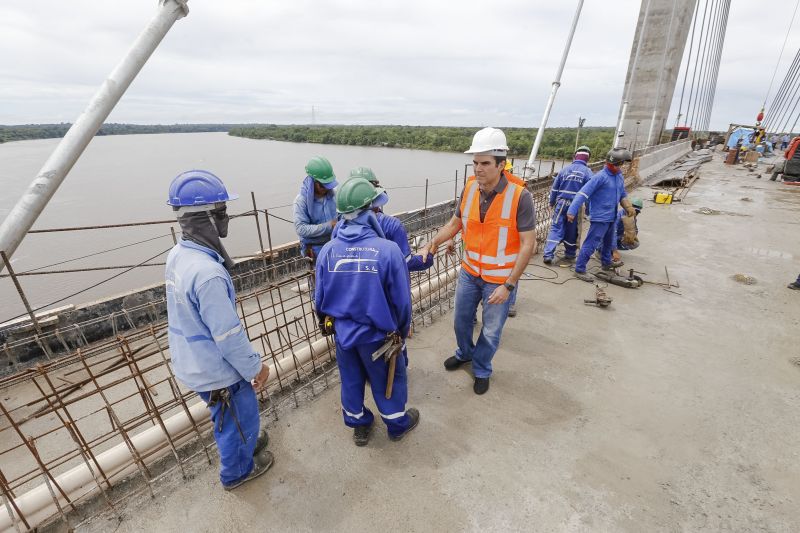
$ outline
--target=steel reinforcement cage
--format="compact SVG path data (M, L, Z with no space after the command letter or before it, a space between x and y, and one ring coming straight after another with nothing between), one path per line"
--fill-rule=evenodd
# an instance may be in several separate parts
M197 416L198 396L178 383L170 367L164 294L66 328L60 327L15 340L13 348L38 349L51 359L0 378L0 491L5 512L0 512L0 529L26 530L57 517L72 526L86 518L79 508L89 500L113 512L118 502L144 489L152 494L159 479L178 469L185 477L187 466L199 459L211 462L214 449L207 416ZM279 252L269 244L269 263L262 257L253 258L248 270L237 273L238 311L250 340L273 370L270 385L258 395L264 416L277 418L282 406L298 402L298 395L312 395L328 386L335 364L331 341L319 334L312 302L313 277L300 253ZM451 307L461 247L457 246L456 255L438 254L431 270L412 274L412 294L415 328L447 312ZM408 227L411 248L428 241L451 214L457 199L401 215ZM552 172L528 183L535 202L537 240L544 241L553 215L548 203ZM101 320L110 324L112 334L101 340L88 340L82 331ZM161 442L143 449L136 440L149 431L160 433ZM139 479L138 490L116 489L123 479ZM106 455L119 452L124 459L107 467ZM70 476L79 469L86 477L76 488ZM189 423L175 431L171 420L184 417ZM629 187L636 179L635 161L625 182ZM309 356L299 360L299 352Z

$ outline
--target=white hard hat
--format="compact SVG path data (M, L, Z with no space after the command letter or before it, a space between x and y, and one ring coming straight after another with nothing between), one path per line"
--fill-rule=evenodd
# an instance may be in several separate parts
M474 135L470 148L463 153L470 154L500 156L506 156L508 151L506 137L503 131L496 128L488 127L480 130Z

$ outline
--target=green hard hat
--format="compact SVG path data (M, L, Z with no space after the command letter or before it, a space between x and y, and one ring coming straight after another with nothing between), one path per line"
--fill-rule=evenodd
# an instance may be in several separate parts
M347 214L370 206L373 200L383 193L384 189L380 187L376 187L366 179L362 177L353 177L345 181L340 188L336 197L337 211L341 214Z
M582 145L576 149L574 153L583 152L591 154L591 149L586 145Z
M640 211L643 209L643 200L639 198L633 198L631 202L632 206L636 209Z
M328 159L321 156L315 156L309 160L305 168L306 173L314 179L322 184L328 184L335 181L335 177L332 166Z
M371 168L367 167L358 167L350 171L350 178L358 177L363 178L367 180L375 186L379 186L379 182L377 178Z

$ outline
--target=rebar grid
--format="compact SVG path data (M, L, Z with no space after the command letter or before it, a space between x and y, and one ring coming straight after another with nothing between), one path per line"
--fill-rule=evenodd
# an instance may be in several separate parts
M153 493L153 484L166 473L156 474L154 466L168 454L171 468L185 474L186 463L202 457L211 462L209 439L203 437L211 427L207 418L180 432L166 431L165 420L176 414L189 412L189 407L199 401L196 394L179 384L170 368L166 323L162 321L119 334L115 339L79 347L57 360L41 364L0 381L2 396L0 403L0 487L7 510L27 530L14 505L15 498L43 482L48 486L58 516L67 521L74 509L91 495L99 495L110 510L128 495L117 495L110 489L122 479L138 472L144 482L143 490ZM307 271L271 285L246 291L237 298L237 307L250 340L278 377L267 390L259 393L263 411L277 418L277 407L291 401L297 406L299 391L314 390L318 382L328 386L334 351L313 355L307 363L299 363L294 354L321 339L313 306L313 276ZM414 323L423 325L450 308L459 254L439 254L431 270L414 274L412 281L415 309ZM90 471L93 482L76 495L60 487L58 476L82 463ZM162 445L141 453L132 442L132 436L158 425L166 436ZM118 445L126 446L132 460L113 470L103 468L96 456ZM431 238L433 229L411 235L412 244ZM296 363L291 369L282 368L280 361L288 357Z

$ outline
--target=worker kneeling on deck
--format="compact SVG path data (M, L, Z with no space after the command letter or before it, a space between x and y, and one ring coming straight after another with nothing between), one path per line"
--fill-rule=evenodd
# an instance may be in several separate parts
M407 232L402 222L396 217L383 213L383 207L390 201L387 193L384 189L372 202L371 207L384 233L386 239L396 243L404 256L409 271L421 271L430 268L433 264L433 255L429 256L427 261L422 261L420 254L412 254L408 241ZM359 167L350 172L350 178L362 178L367 180L377 189L381 185L371 168L365 167Z
M316 309L323 334L335 334L337 363L340 373L342 410L345 425L354 429L354 443L362 447L368 442L375 415L364 404L365 383L369 381L374 399L391 440L399 440L416 426L419 420L419 412L413 408L406 410L407 386L405 341L411 325L411 305L410 280L405 258L397 245L387 239L371 207L373 202L383 191L362 177L354 177L343 183L337 197L337 207L342 219L336 229L336 236L322 248L317 259L315 297Z
M543 254L543 262L550 265L554 259L557 246L563 241L565 250L564 259L568 261L574 261L576 257L578 232L578 224L576 220L567 220L567 212L576 194L592 177L592 172L587 166L591 153L590 149L586 146L581 146L575 151L573 163L561 170L554 180L549 197L549 204L553 211L553 215Z
M201 170L191 170L178 175L170 184L168 205L172 206L182 230L182 238L169 254L166 265L166 284L169 344L173 369L177 378L191 390L196 391L209 408L220 459L220 479L224 488L229 490L266 472L273 464L273 456L266 448L268 441L266 430L259 432L259 409L255 391L265 386L270 370L253 349L236 311L234 287L229 271L235 265L219 239L227 236L229 218L226 211L226 202L238 198L227 191L222 181L212 173Z
M602 270L611 270L623 265L622 261L613 261L612 254L616 232L616 221L617 205L621 205L629 216L635 216L635 211L627 197L624 185L624 177L621 170L622 164L632 159L630 152L620 147L608 151L605 167L578 191L567 212L567 219L570 223L575 220L583 203L588 200L590 213L590 227L580 250L575 267L575 276L585 281L593 281L592 277L585 272L590 256L600 247Z
M300 191L294 201L293 208L295 230L300 240L302 253L308 258L314 261L323 245L331 239L332 231L337 222L335 196L334 188L338 185L331 164L325 157L317 156L310 159L305 167L306 175L302 183Z
M536 244L534 204L530 193L522 187L510 182L503 172L508 148L504 132L494 128L485 128L474 135L471 148L464 153L472 154L476 180L468 180L461 196L461 203L448 224L441 228L422 252L424 259L462 230L464 253L456 289L454 324L457 347L454 355L445 360L444 365L447 370L454 370L471 360L474 379L473 391L477 394L483 394L489 389L489 379L492 373L492 360L499 346L510 303L509 297L527 266ZM473 336L473 322L479 302L483 304L481 332L476 343Z

